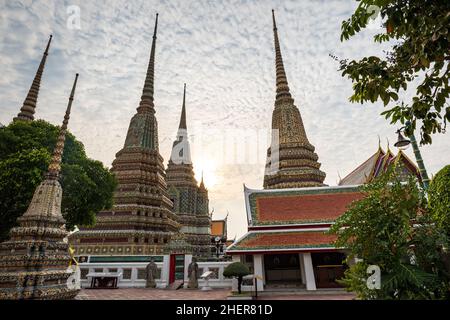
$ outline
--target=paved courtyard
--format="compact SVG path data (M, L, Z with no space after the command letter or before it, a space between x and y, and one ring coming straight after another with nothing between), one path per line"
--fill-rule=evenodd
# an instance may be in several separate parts
M226 300L227 297L230 291L229 289L219 289L206 292L198 290L173 290L132 288L130 289L115 289L111 290L93 289L83 289L76 298L78 300ZM266 294L257 298L260 300L350 300L354 298L354 295L343 292L333 293L321 293L317 292L310 294L306 293L298 294L292 294L288 293L284 294Z

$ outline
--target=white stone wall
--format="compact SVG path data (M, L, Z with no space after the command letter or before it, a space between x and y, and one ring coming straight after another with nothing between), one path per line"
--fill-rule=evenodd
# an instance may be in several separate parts
M145 287L146 282L145 277L145 269L148 263L144 262L136 263L133 262L129 263L80 263L79 265L82 272L81 283L82 288L89 288L91 284L89 279L87 279L85 275L96 272L116 272L123 273L119 279L118 284L118 288L134 288ZM232 262L198 262L200 275L207 271L214 271L217 275L209 280L209 286L213 288L232 288L232 279L226 278L223 275L224 268ZM169 267L169 256L164 256L163 262L155 262L160 272L160 279L155 280L158 288L165 288L168 286L170 265ZM185 287L187 286L188 280L188 273L187 275L188 266L191 261L191 256L186 256L185 265ZM199 278L199 288L201 288L205 285L205 281ZM126 279L126 270L131 270L131 275L130 279ZM139 273L141 273L141 277L139 277Z

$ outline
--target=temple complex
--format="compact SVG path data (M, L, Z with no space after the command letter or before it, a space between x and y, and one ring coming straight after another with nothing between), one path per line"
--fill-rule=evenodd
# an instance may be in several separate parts
M326 175L320 169L320 165L317 154L314 152L315 148L308 140L301 116L299 110L294 104L294 100L291 95L283 62L274 11L272 11L275 52L276 80L276 93L275 106L272 117L272 141L267 153L267 158L266 169L264 179L264 189L273 189L311 187L322 186Z
M171 155L168 164L166 172L166 179L170 198L174 205L174 211L177 215L178 221L181 225L181 231L186 235L186 239L193 247L193 254L196 256L210 256L210 224L208 192L202 179L199 187L194 174L188 138L186 116L186 83L184 87L183 101L180 122L176 139L173 144Z
M74 298L78 292L76 288L69 285L72 272L68 267L71 257L68 251L68 243L64 239L68 234L65 228L65 221L61 213L62 189L59 182L62 156L64 149L66 133L78 77L78 73L74 82L66 112L59 134L49 167L44 179L36 189L28 209L18 220L19 226L10 230L10 240L0 244L0 299L67 299Z
M131 120L123 149L117 153L111 170L116 176L118 183L114 196L114 204L111 210L106 210L98 213L96 226L89 228L83 228L70 238L77 255L106 255L110 256L161 255L167 252L183 253L191 250L191 246L185 241L183 234L179 232L181 226L173 209L173 204L169 196L163 159L159 152L158 131L157 120L155 116L154 92L155 53L157 36L158 14L156 18L149 62L141 100L136 113Z
M37 71L34 79L18 115L14 119L14 121L18 120L29 121L33 121L39 92L42 76L44 71L45 65L49 51L50 46L52 39L52 34L50 37Z

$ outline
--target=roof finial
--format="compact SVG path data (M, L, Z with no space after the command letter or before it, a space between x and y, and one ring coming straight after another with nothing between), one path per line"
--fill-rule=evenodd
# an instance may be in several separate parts
M65 139L68 123L69 122L71 109L79 74L77 72L72 89L64 118L53 154L48 170L47 177L49 179L54 179L54 180L58 179L61 169L61 165L63 150L64 152Z
M187 129L186 114L186 84L185 82L184 87L183 102L182 107L182 111L180 120L179 129Z
M274 37L276 60L276 105L282 101L288 100L289 102L293 101L288 84L287 78L283 62L280 46L274 10L272 10L273 25Z
M41 79L43 74L44 69L50 46L52 39L52 35L50 35L47 46L45 50L39 66L34 79L27 95L25 99L18 115L14 120L33 121L39 92Z
M202 174L200 186L199 185L200 189L206 189L204 182L204 172L202 169Z
M154 109L154 82L155 60L155 49L156 45L157 33L158 18L159 14L156 12L156 17L153 38L151 50L149 63L148 67L145 81L143 91L141 98L140 106L138 107L138 111L148 111Z

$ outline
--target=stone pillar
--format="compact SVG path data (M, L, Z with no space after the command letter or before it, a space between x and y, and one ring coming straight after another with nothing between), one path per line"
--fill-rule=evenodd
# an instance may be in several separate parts
M306 279L306 289L309 290L316 290L316 286L314 274L313 264L312 262L311 253L303 253L303 262L305 271Z
M254 275L259 277L263 279L264 277L264 269L263 258L263 254L255 254L254 256L253 254L254 268ZM258 291L264 291L264 281L260 279L257 279L258 289Z
M184 283L183 287L186 288L187 288L189 281L189 277L188 270L189 266L192 261L193 256L191 255L185 255L184 272Z
M301 280L303 285L306 285L306 279L305 266L304 262L303 255L302 253L299 253L300 268L301 274Z
M164 255L163 258L163 264L161 272L161 281L163 281L163 287L168 287L169 283L170 264L170 255Z

